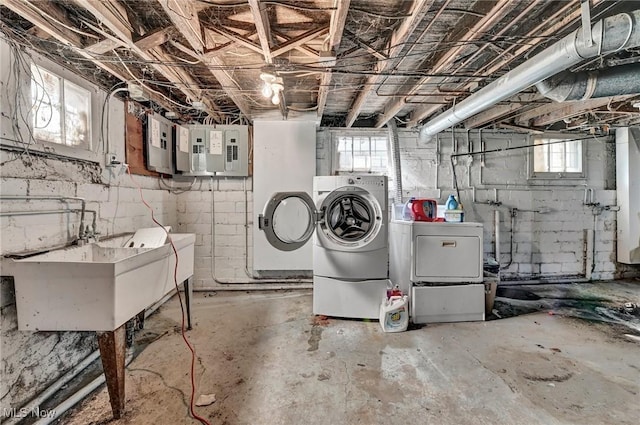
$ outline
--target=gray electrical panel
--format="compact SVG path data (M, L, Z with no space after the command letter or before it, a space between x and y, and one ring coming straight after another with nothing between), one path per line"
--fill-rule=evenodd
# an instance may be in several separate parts
M248 160L249 154L248 149L249 145L248 141L249 127L242 125L218 125L217 129L224 131L224 143L225 155L224 170L216 173L216 175L223 176L248 176Z
M174 174L173 161L173 149L174 143L172 129L173 123L158 114L154 114L147 117L146 134L146 163L147 169L166 174Z
M185 176L211 176L215 175L228 176L248 176L248 126L232 125L219 125L215 126L197 125L189 125L183 126L175 125L176 149L176 170Z

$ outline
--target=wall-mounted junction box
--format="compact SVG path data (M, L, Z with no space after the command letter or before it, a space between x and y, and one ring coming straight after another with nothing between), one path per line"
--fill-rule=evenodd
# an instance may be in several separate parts
M248 176L248 126L226 125L211 126L201 125L189 125L183 126L175 125L176 158L176 170L184 176L211 176L215 175L228 176Z
M147 169L166 174L174 174L173 159L173 149L174 143L172 129L173 123L155 112L153 115L147 116L147 121L145 135L145 157Z

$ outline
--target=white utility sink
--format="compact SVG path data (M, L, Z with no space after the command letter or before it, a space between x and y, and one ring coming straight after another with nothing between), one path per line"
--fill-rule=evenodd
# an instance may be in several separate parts
M113 331L140 312L160 300L174 288L175 257L169 242L157 248L122 248L121 245L131 237L125 236L101 242L58 250L14 261L12 268L14 272L18 329L24 331ZM195 234L170 234L178 252L177 280L179 284L193 276Z

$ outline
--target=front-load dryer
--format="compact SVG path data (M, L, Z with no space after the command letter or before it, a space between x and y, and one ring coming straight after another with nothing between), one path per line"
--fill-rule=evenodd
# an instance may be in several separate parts
M313 267L314 279L313 312L317 314L340 317L363 318L378 318L379 307L388 285L387 194L387 178L383 176L350 176L318 176L313 179L313 198L305 192L282 192L274 194L267 203L258 218L258 224L272 246L285 251L297 249L313 238Z

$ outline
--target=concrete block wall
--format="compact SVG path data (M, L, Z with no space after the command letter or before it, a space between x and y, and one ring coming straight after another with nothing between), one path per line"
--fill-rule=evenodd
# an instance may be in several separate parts
M614 138L589 138L586 143L586 178L576 180L544 179L529 179L528 162L528 149L511 150L478 156L461 156L454 160L458 187L465 212L465 220L480 222L484 225L484 257L495 257L495 215L498 210L500 217L500 262L503 267L502 275L504 279L524 279L582 277L589 275L595 280L614 278L620 274L622 267L615 262L616 215L614 211L584 205L585 189L593 189L593 201L603 206L616 206ZM438 199L442 205L450 193L455 193L450 154L522 146L530 143L528 135L499 131L467 131L444 132L429 141L421 140L417 131L400 129L399 133L404 197L417 196ZM318 174L331 174L333 135L351 133L385 135L387 130L351 129L321 129L318 133ZM511 211L515 212L513 231L513 256L511 259ZM595 239L590 235L595 228ZM587 260L592 257L593 265Z
M201 181L196 188L176 196L178 231L196 234L194 281L194 287L198 289L215 289L227 284L238 284L252 280L251 272L253 239L252 230L253 223L252 178L214 178Z
M2 379L0 391L0 406L18 408L40 392L50 383L98 347L93 332L22 332L17 330L17 317L15 300L3 300L1 314L1 355ZM141 203L138 189L134 188L126 175L118 183L109 186L84 180L79 170L87 165L67 162L65 176L57 175L42 179L38 174L38 170L51 164L52 160L47 160L33 156L29 165L20 170L15 166L3 166L0 187L0 195L42 195L82 197L87 200L87 209L98 211L97 228L101 239L116 234L132 232L138 228L154 226L148 209ZM79 224L79 213L0 217L2 228L0 251L2 255L37 251L67 245L77 239ZM153 179L137 176L136 180L144 187L142 191L145 199L153 208L156 218L161 222L175 227L177 223L175 195L157 189L157 182ZM0 211L36 211L65 209L65 204L55 201L21 201L2 201ZM0 275L11 276L11 262L5 259L0 266ZM80 202L69 201L68 208L80 208ZM92 217L88 213L84 224L90 224ZM0 152L1 161L7 160L5 152ZM12 285L4 280L2 285Z
M0 55L10 59L0 63L1 84L0 97L0 131L3 146L0 150L0 195L80 197L86 199L86 209L96 211L98 237L105 238L116 234L132 232L139 228L154 226L149 211L140 201L140 191L121 167L105 168L102 164L104 156L104 144L99 140L100 108L107 94L94 87L91 89L94 108L92 150L64 149L30 142L28 152L23 144L10 142L18 139L29 140L29 99L26 94L19 106L26 109L17 113L24 118L16 123L11 121L12 113L16 111L15 98L17 80L10 69L11 55L9 46L0 39ZM95 334L91 332L23 332L17 330L17 318L13 280L4 276L11 276L11 261L3 258L0 262L1 287L0 332L0 415L10 408L18 409L97 348ZM67 245L75 240L79 234L80 214L76 211L62 214L0 216L0 256L44 250ZM176 195L160 189L156 178L135 176L145 199L153 209L157 219L166 225L177 226ZM122 102L113 98L108 102L110 114L109 126L104 133L109 135L110 151L115 153L124 162L124 107ZM5 212L80 209L81 202L71 200L67 202L35 200L0 201L0 211ZM72 72L49 63L47 68L73 79ZM80 161L56 155L52 152L76 155L84 160ZM92 215L87 213L84 224L91 224ZM21 90L28 90L28 74Z

